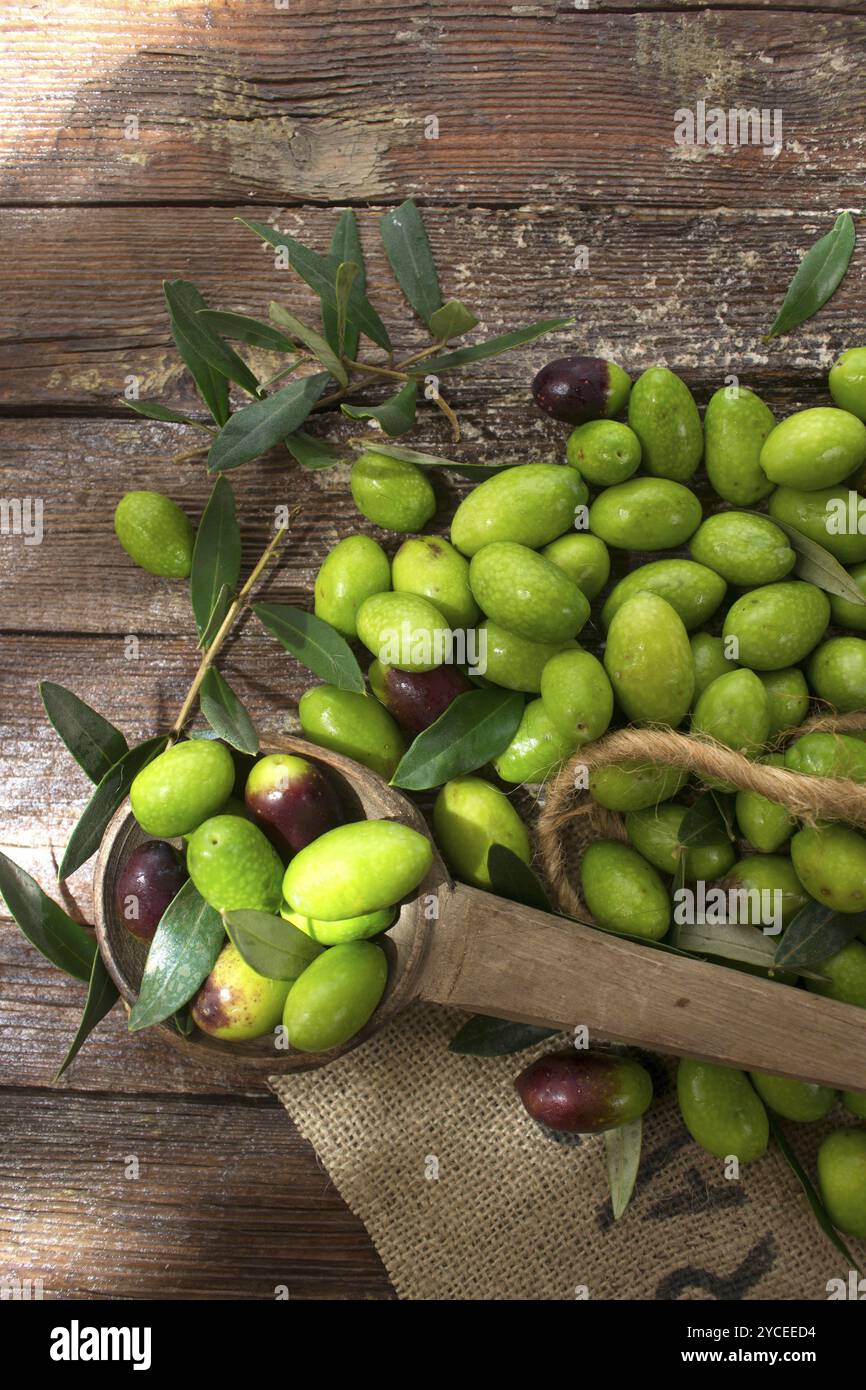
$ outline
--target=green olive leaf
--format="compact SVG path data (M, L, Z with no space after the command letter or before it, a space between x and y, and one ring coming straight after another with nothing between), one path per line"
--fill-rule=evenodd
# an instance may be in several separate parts
M195 538L190 579L191 602L199 636L203 637L211 622L222 588L234 592L238 583L241 564L241 537L236 515L235 500L231 485L225 477L219 476L216 480L209 500L202 515Z
M47 896L33 878L5 855L0 854L0 892L11 915L27 939L51 963L64 972L83 982L88 982L91 976L94 956L97 952L95 937L82 925L71 918L51 899Z
M306 346L336 380L344 387L348 385L348 374L339 357L333 352L325 338L294 315L275 302L271 302L269 309L270 316L290 332L293 337Z
M360 272L360 268L355 262L349 261L340 262L336 273L335 290L337 305L337 336L339 345L338 354L342 355L346 350L346 319L349 295L353 284Z
M324 390L329 375L325 372L300 378L263 399L249 405L233 414L212 445L207 459L210 472L228 471L262 455L293 432L307 417Z
M728 838L733 841L736 837L735 797L728 793L721 792L711 788L709 794L713 799Z
M425 362L424 369L426 373L439 374L472 363L497 356L513 348L533 342L553 331L574 323L574 318L555 318L536 322L522 329L500 335L478 344L456 350Z
M776 966L799 970L804 967L817 966L841 950L866 927L866 911L855 913L840 913L817 901L812 901L800 910L789 924L776 948L774 962Z
M561 1030L514 1022L482 1015L477 1015L465 1022L448 1044L449 1051L462 1055L488 1057L508 1055L522 1051L557 1034Z
M228 377L212 367L188 336L183 326L173 315L169 304L170 327L175 344L182 359L193 378L199 393L217 425L221 427L228 421L230 414ZM206 306L206 302L199 293L191 286L187 293L194 313Z
M479 319L458 299L450 299L431 315L429 326L434 337L444 342L467 333L477 326Z
M58 1081L74 1059L89 1035L108 1013L117 1001L119 994L117 987L109 975L98 949L94 954L87 995L80 1023L64 1059L54 1077L54 1082Z
M86 862L98 849L107 824L126 796L137 773L164 748L167 740L163 736L150 739L124 753L105 774L96 787L89 802L72 833L58 871L58 878L62 880L68 877Z
M361 293L365 292L366 284L363 255L356 216L352 209L345 209L339 218L332 236L329 250L331 258L338 264L335 279L335 299L339 302L338 282L341 265L354 264L358 269L358 274L352 279ZM348 297L351 287L346 292L344 331L341 335L338 310L321 301L321 312L325 336L334 351L352 360L356 358L360 336L359 329L348 321ZM344 282L348 273L344 272Z
M267 978L294 981L321 952L324 948L297 927L280 917L253 910L237 910L222 915L228 935L242 957L251 968Z
M439 467L451 469L474 476L482 475L488 472L502 472L504 467L489 468L489 465L458 462L405 447L381 443L375 437L361 440L351 440L352 447L360 451L373 447L378 452L391 457L413 463L420 467Z
M846 273L855 245L855 224L850 212L845 211L838 216L831 231L813 245L803 258L794 276L778 313L767 335L769 339L789 332L813 316L831 298Z
M261 603L253 605L253 610L265 627L296 659L326 682L345 690L364 693L364 679L356 658L345 640L332 626L313 614L285 604Z
M506 846L494 842L488 850L487 865L493 892L502 897L545 912L551 913L555 911L542 884L531 868L517 855Z
M239 217L240 222L277 250L284 250L292 267L319 296L325 309L337 314L336 287L336 275L340 262L346 257L331 255L324 257L304 246L289 236L266 224ZM388 353L392 350L391 340L381 320L363 292L360 279L356 279L349 294L346 314L347 324L362 333Z
M682 820L678 836L679 845L685 850L713 845L718 842L719 833L727 834L727 826L720 812L719 806L714 796L708 792L699 797L687 811Z
M801 533L792 526L774 517L772 521L788 538L797 557L793 571L798 577L831 594L860 605L866 604L866 597L848 572L832 554L817 542ZM763 515L759 513L749 513L753 515Z
M203 421L197 420L183 413L168 408L157 402L136 400L130 400L122 398L121 404L142 416L159 422L184 424L212 432L213 426Z
M378 406L356 406L348 404L341 404L342 413L355 420L375 419L388 436L399 436L411 430L415 423L417 404L417 383L413 380L405 384L397 394Z
M253 755L259 752L259 739L246 708L217 669L210 666L200 687L200 706L202 714L220 739L242 752Z
M130 1012L128 1023L129 1031L134 1032L167 1019L191 999L212 969L225 942L225 931L220 914L205 902L189 879L179 891L164 913L149 948L137 1001Z
M862 1276L863 1271L835 1228L819 1195L800 1163L785 1134L778 1120L768 1108L767 1113L771 1133L777 1144L781 1153L797 1179L806 1197L808 1204L819 1227L837 1251L846 1262L847 1268L852 1269Z
M294 353L296 349L293 342L268 323L243 314L209 309L198 310L199 317L218 333L230 339L243 342L248 345L282 353Z
M329 443L325 440L312 436L302 431L297 431L287 437L285 441L286 447L302 468L309 470L320 470L346 461L344 450Z
M127 740L121 732L72 692L60 685L43 679L38 687L48 718L56 732L77 763L94 783L98 783L109 770L128 749Z
M613 1219L618 1221L625 1211L633 1194L640 1165L643 1131L642 1116L614 1129L604 1132L608 1180Z
M412 308L425 323L430 325L432 316L442 305L441 295L436 267L421 214L413 200L409 199L380 219L380 232L387 256L399 284Z
M253 396L258 396L258 381L247 365L201 317L200 311L208 307L197 288L190 282L180 279L162 282L173 327L177 327L185 341L210 368L236 384Z
M668 941L680 949L692 954L712 956L769 969L777 968L774 958L776 948L774 939L764 934L757 928L748 924L728 922L709 923L675 924L671 931Z
M439 786L454 777L476 770L504 751L517 731L524 708L523 695L491 688L468 691L458 696L435 722L417 736L401 760L391 780L392 785L412 790L423 790Z

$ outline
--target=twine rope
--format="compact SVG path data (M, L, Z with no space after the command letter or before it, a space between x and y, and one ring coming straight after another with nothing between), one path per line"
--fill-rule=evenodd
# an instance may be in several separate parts
M785 807L795 819L811 826L820 820L842 821L866 831L866 786L848 779L819 777L758 763L706 736L680 733L666 727L626 728L614 732L578 750L561 769L551 784L537 826L539 850L547 880L562 910L571 915L592 920L572 880L586 846L596 839L627 840L623 817L598 805L580 782L585 780L585 771L627 763L678 768L698 777L726 782L741 790L754 791ZM792 738L811 732L850 733L866 729L866 711L842 715L819 715L779 737Z

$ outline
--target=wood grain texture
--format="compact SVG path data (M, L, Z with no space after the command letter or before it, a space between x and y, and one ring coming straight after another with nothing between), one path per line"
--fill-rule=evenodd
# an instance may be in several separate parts
M359 1221L349 1213L305 1142L293 1131L276 1099L262 1103L202 1097L172 1100L116 1095L50 1095L41 1091L5 1092L0 1110L0 1274L43 1279L45 1297L96 1298L274 1299L281 1288L289 1299L390 1297L389 1281Z
M626 201L650 206L825 207L861 202L864 19L837 6L803 24L779 6L757 13L739 6L709 10L636 5L616 14L554 0L506 6L495 0L352 0L336 9L326 0L294 0L286 5L171 3L81 5L71 12L43 1L10 20L0 75L2 198L7 203L85 202L398 201L409 194L452 202L518 204L527 201L612 205ZM674 112L701 99L733 107L782 109L785 132L779 157L768 160L758 148L682 150L674 142ZM438 139L424 138L430 116L438 120ZM125 138L130 117L138 122L137 139Z
M866 1090L866 1019L861 1008L839 1003L719 964L660 952L576 921L552 915L458 884L454 892L440 893L440 917L416 985L419 998L481 1014L570 1031L584 1026L590 1034L676 1056L688 1056L747 1071L759 1069L840 1089Z
M442 377L442 391L458 406L468 406L465 424L468 441L504 420L506 432L522 407L520 425L541 428L541 417L528 407L531 376L550 356L575 351L611 357L633 372L661 362L680 372L697 388L715 388L730 372L780 391L811 389L866 316L863 250L856 250L850 274L828 306L796 333L767 343L763 340L801 255L831 226L826 204L820 215L779 211L756 214L713 209L704 211L525 206L515 211L430 207L424 212L445 293L463 298L482 318L473 341L544 318L572 314L576 323L528 347ZM17 250L0 262L0 409L129 414L121 401L129 377L135 378L139 396L204 415L170 337L161 280L181 275L196 282L213 306L264 316L275 298L312 323L318 320L319 302L294 272L274 269L274 253L233 219L247 209L237 208L122 208L17 210L0 211L0 239ZM376 209L358 212L367 261L370 297L384 316L399 352L412 352L429 341L395 286L382 252ZM326 248L338 214L335 210L267 208L258 216L320 251ZM422 409L444 448L450 437L433 406ZM278 357L247 349L264 376L277 369Z
M231 219L248 211L323 249L339 204L358 204L374 300L407 351L423 341L386 270L375 225L383 205L420 197L447 293L461 295L482 316L479 337L552 313L575 312L576 329L454 379L445 391L462 412L466 459L559 457L568 431L533 412L526 393L533 371L559 349L603 353L635 370L659 360L683 372L702 400L731 371L784 407L825 400L823 373L866 311L860 251L844 287L816 322L767 347L759 340L801 255L840 206L862 206L865 20L859 0L768 0L731 0L709 12L696 0L543 0L409 0L266 3L92 0L61 6L41 0L3 15L0 79L0 412L21 418L0 420L0 496L43 498L46 532L40 547L5 534L0 542L0 708L4 761L2 846L56 895L56 860L90 789L45 722L34 683L44 675L71 687L137 739L178 709L195 665L185 587L142 576L115 545L110 520L119 494L135 485L169 492L197 519L211 486L200 463L172 463L194 432L129 420L116 400L132 374L142 393L186 409L196 404L170 342L159 287L163 276L191 276L217 305L261 313L273 296L313 315L314 297ZM369 1242L280 1110L246 1081L197 1070L148 1035L129 1037L119 1008L98 1027L56 1092L47 1086L75 1028L84 990L46 964L5 918L0 927L0 1272L43 1277L49 1297L269 1297L283 1283L292 1297L389 1297L389 1283ZM268 538L275 502L301 505L290 549L268 597L307 605L313 573L326 549L358 522L342 470L306 476L277 453L236 475L247 569ZM248 620L223 665L264 732L281 733L310 677ZM674 145L674 111L697 102L782 108L784 146L774 159L754 148L685 150ZM414 443L448 453L444 422L428 407ZM70 881L68 906L89 915L90 865ZM438 478L443 520L463 484ZM124 1153L143 1158L139 1183L123 1178ZM331 419L314 428L343 435L355 428ZM589 274L573 270L580 247L589 248ZM439 120L438 140L424 138L427 117Z

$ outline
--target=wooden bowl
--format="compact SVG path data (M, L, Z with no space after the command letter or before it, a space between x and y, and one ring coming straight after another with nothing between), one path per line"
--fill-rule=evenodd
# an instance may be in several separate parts
M396 924L378 940L389 959L389 979L381 1002L366 1027L344 1046L325 1053L304 1053L277 1045L281 1040L273 1033L245 1042L229 1042L211 1037L195 1027L188 1037L182 1036L170 1020L156 1026L161 1037L194 1060L207 1065L239 1067L262 1074L316 1067L356 1046L395 1015L415 994L414 986L436 921L423 910L428 895L439 897L450 879L434 844L434 861L428 874L412 898L403 903ZM149 945L129 932L117 907L117 885L120 872L134 849L150 837L137 825L126 800L107 826L97 859L94 887L96 933L102 958L126 1005L131 1007L137 999ZM302 756L323 769L343 799L347 819L394 819L410 825L433 841L423 817L404 795L388 785L381 777L348 758L313 745L299 738L287 736L270 741L261 753L284 752Z

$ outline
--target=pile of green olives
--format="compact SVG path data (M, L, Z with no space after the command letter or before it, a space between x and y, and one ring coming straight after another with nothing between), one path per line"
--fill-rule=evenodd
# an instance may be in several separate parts
M436 838L455 876L490 891L489 850L498 843L529 864L531 837L513 802L516 787L543 784L580 750L621 724L682 728L757 760L805 775L866 780L866 732L797 732L809 713L866 713L866 522L859 492L866 466L866 347L844 352L829 374L830 403L797 411L780 422L757 393L734 383L714 392L702 416L687 384L668 368L652 367L632 382L620 366L591 357L562 358L542 369L532 387L537 406L574 426L560 460L504 467L464 493L446 535L430 533L438 505L429 469L371 447L352 466L351 493L359 514L385 535L348 534L325 557L314 582L314 613L370 656L367 693L316 684L300 699L299 720L307 738L391 778L410 744L471 689L491 685L524 698L519 727L489 763L438 787L432 817ZM232 804L232 758L217 742L179 744L138 774L131 801L144 830L163 839L189 835L185 865L205 899L224 910L241 905L283 916L324 948L295 982L258 982L263 1032L281 1012L298 1047L331 1047L366 1021L384 989L385 969L374 935L387 927L394 904L418 886L429 863L429 844L404 827L340 823L325 793L303 800L303 814L280 811L280 845L264 812L272 769L266 757L251 771L244 808ZM596 840L583 855L580 890L598 926L657 942L671 931L676 886L706 884L775 898L782 930L810 903L852 916L866 911L866 836L843 823L798 824L782 804L720 784L710 788L726 812L717 832L685 845L681 831L696 795L708 789L674 769L636 763L588 768L588 793L600 807L622 814L625 838ZM683 1058L677 1083L681 1109L690 1134L713 1154L753 1161L768 1145L767 1106L793 1121L823 1117L835 1097L823 1088ZM605 1128L639 1114L652 1095L643 1075L605 1059L576 1066L559 1059L520 1080L518 1091L531 1112L558 1128ZM132 493L118 507L117 533L130 554L155 573L182 574L189 570L192 530L173 502ZM818 1166L824 1201L841 1230L866 1231L866 1133L855 1128L825 1140ZM866 1008L866 928L800 984L836 1000ZM192 1010L200 1026L233 1036L213 1001L246 966L229 944ZM136 928L146 938L185 866L158 845L147 850L155 879L152 910ZM818 569L802 564L802 538L817 543L848 573L847 593L827 592ZM358 1008L338 1001L355 971ZM845 1095L847 1107L863 1119L864 1097ZM377 883L376 901L345 887Z
M400 903L415 892L433 862L430 839L412 828L392 821L348 820L338 789L320 765L285 752L265 755L238 771L231 751L217 740L192 739L173 745L147 765L133 780L129 799L137 822L151 838L131 853L118 878L117 910L133 934L150 943L171 901L189 878L204 901L221 914L245 909L270 915L286 937L301 931L309 941L309 950L295 954L297 973L291 978L270 979L257 972L232 940L227 939L211 971L190 1001L190 1017L201 1031L231 1043L270 1034L282 1022L289 1044L304 1052L326 1051L344 1044L368 1023L384 992L388 972L386 956L376 940L394 924ZM183 853L168 842L181 838Z

